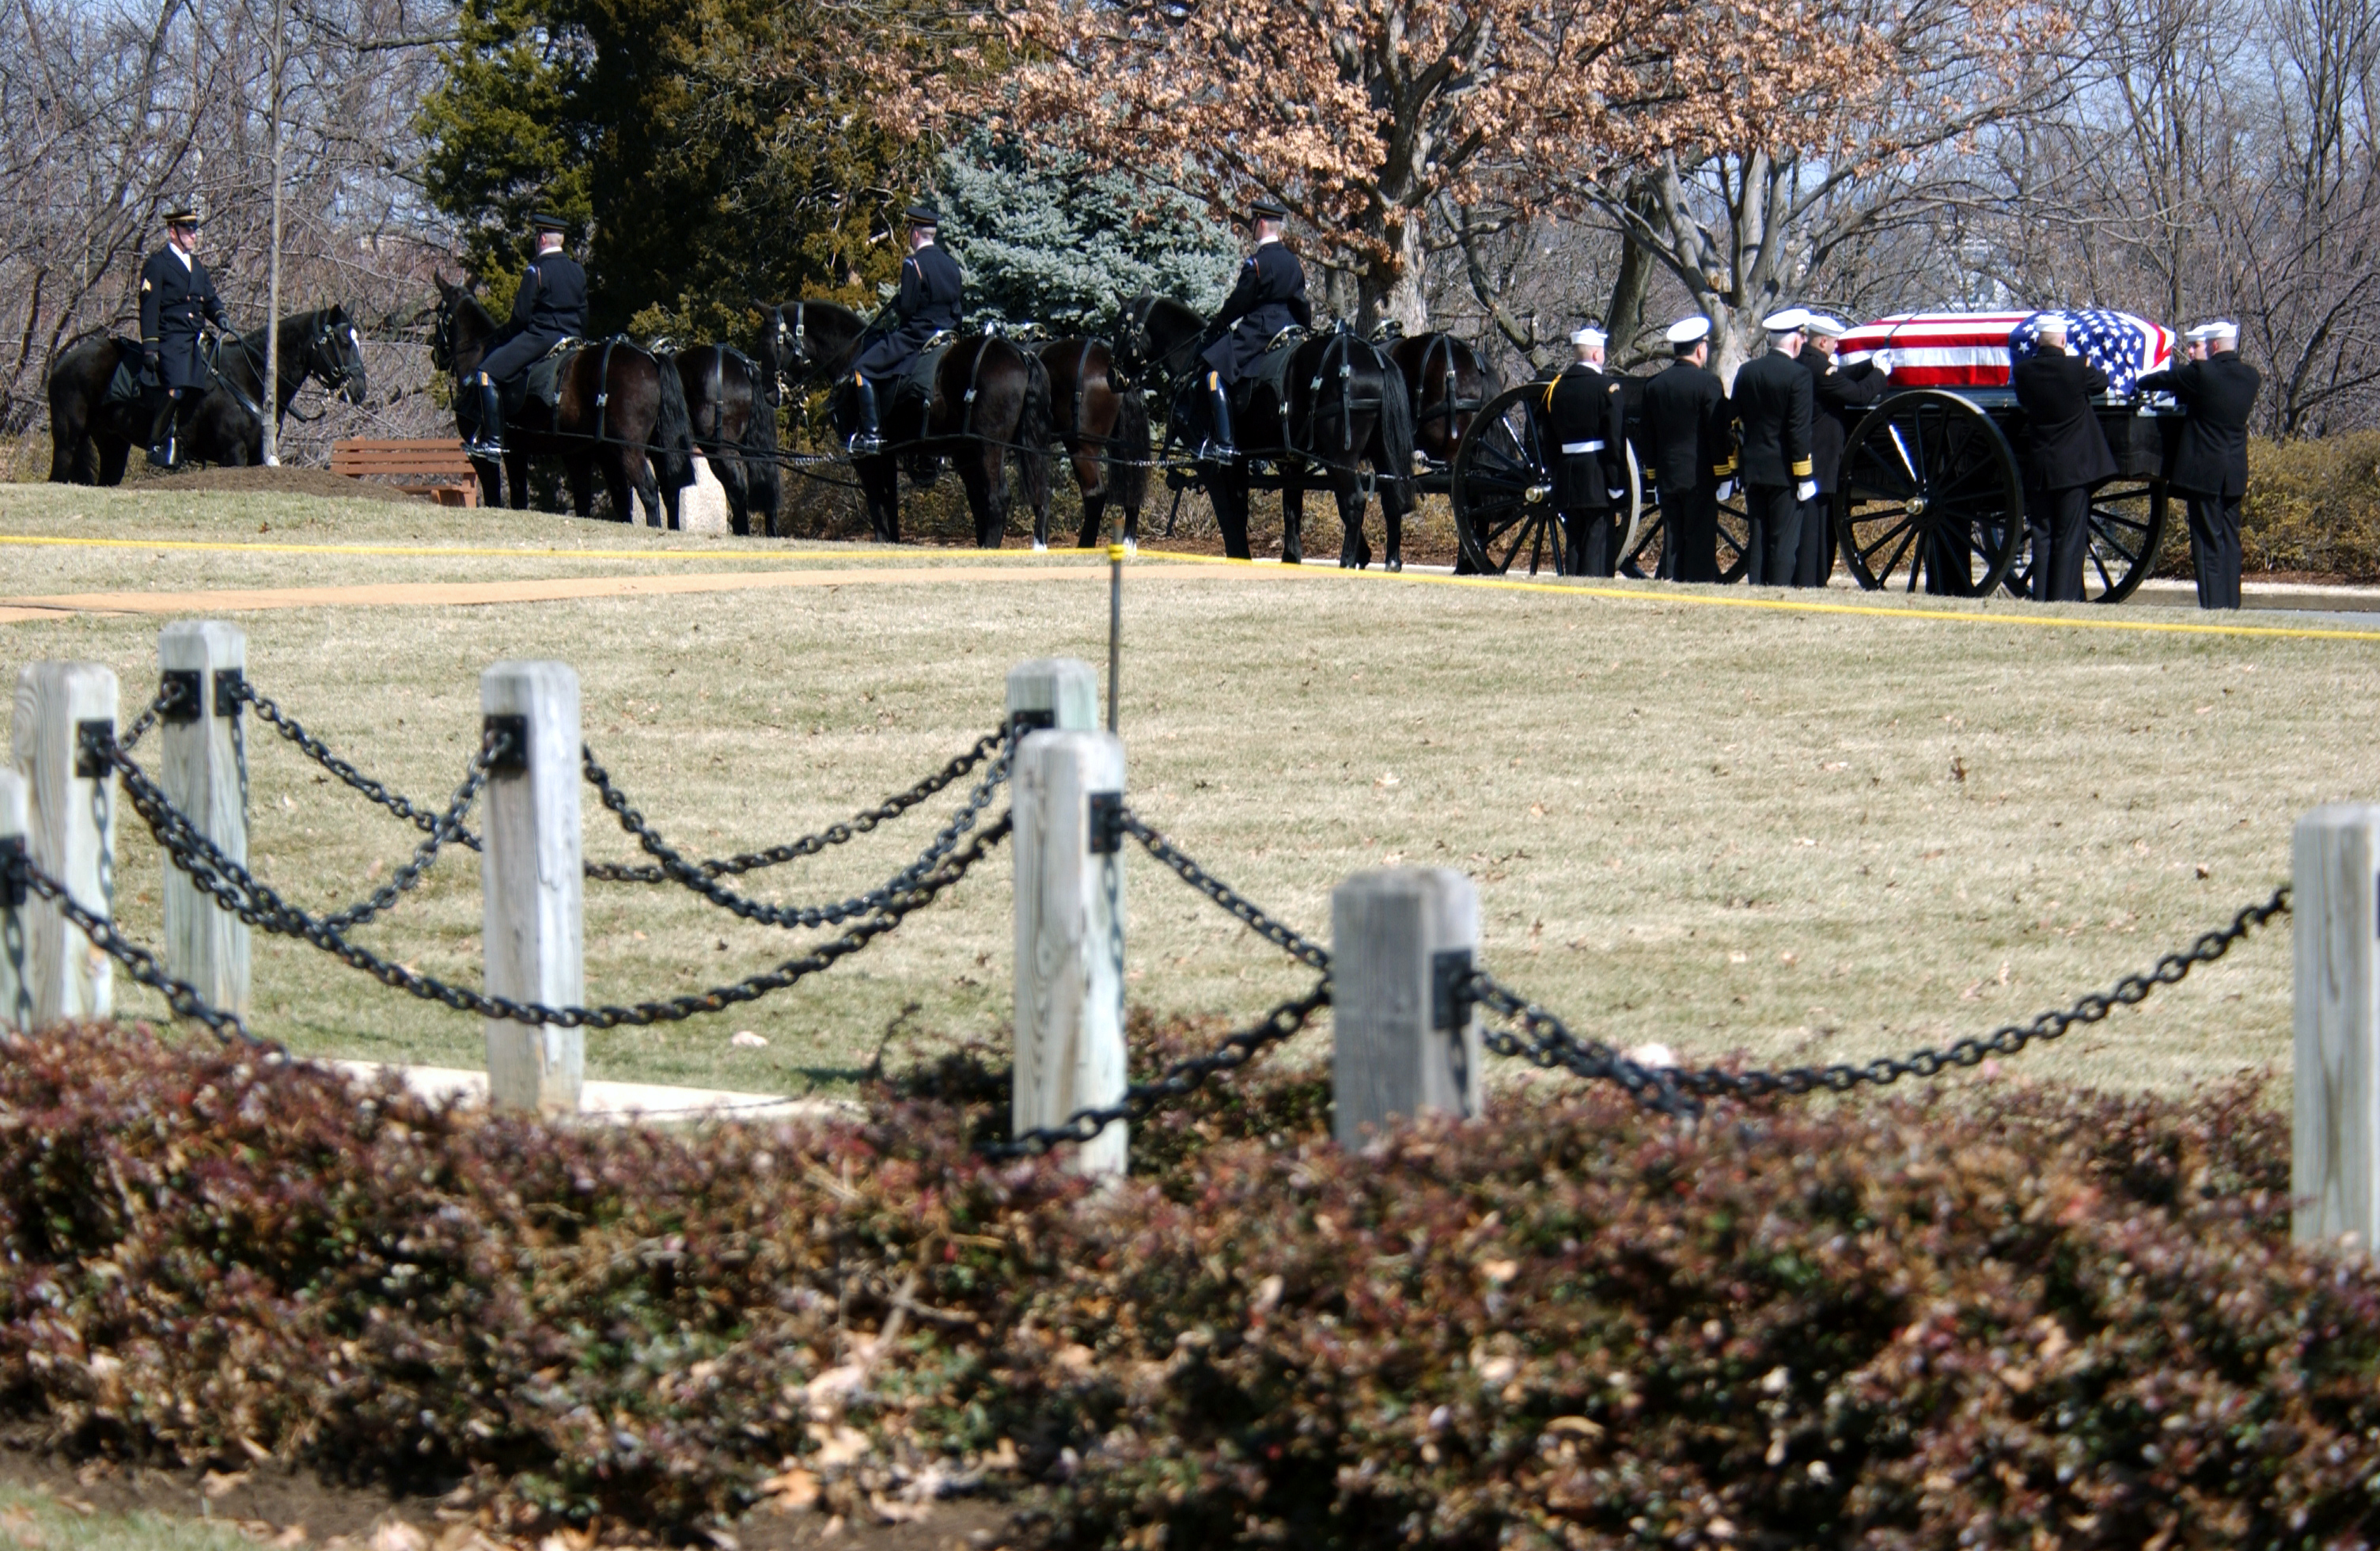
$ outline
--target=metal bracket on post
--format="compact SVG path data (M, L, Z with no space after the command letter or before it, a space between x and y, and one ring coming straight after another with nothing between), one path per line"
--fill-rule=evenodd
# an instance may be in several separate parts
M165 670L161 673L158 713L161 721L167 723L183 724L198 721L203 713L201 673L197 670Z
M242 704L246 697L244 672L241 668L233 667L216 670L213 680L214 699L213 704L214 715L219 719L235 720L239 716Z
M1046 709L1022 709L1012 712L1010 719L1010 733L1012 740L1020 740L1029 732L1053 730L1057 726L1055 711Z
M115 745L115 722L110 719L82 719L76 723L77 734L75 776L84 779L100 779L112 774L113 767L110 756Z
M1123 833L1123 794L1118 791L1098 791L1087 794L1088 850L1091 854L1115 854L1121 851Z
M21 909L27 903L30 891L25 865L28 854L25 837L21 834L0 835L0 909Z
M1475 998L1472 989L1473 952L1466 946L1438 951L1432 955L1432 1029L1446 1034L1466 1027Z
M489 768L492 773L520 773L528 769L528 719L526 715L491 714L483 717L483 742L492 737Z

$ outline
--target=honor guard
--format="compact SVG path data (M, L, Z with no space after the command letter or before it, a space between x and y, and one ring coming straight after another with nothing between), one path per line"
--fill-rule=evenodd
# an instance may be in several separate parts
M2203 610L2240 608L2240 505L2246 479L2247 423L2261 385L2260 373L2238 356L2236 322L2216 320L2190 330L2188 360L2138 380L2138 389L2170 391L2188 414L2168 456L2166 476L2170 486L2186 497L2199 603Z
M2091 400L2107 390L2107 373L2067 352L2068 321L2060 314L2047 314L2037 321L2038 352L2012 366L2011 384L2030 432L2024 472L2033 562L2033 596L2037 600L2082 601L2090 490L2117 473L2118 469Z
M1730 487L1735 460L1727 393L1708 368L1710 321L1706 317L1694 316L1672 324L1665 333L1675 359L1645 386L1638 446L1640 464L1655 472L1665 534L1658 572L1661 578L1690 582L1717 582L1717 503Z
M957 331L961 322L965 279L958 262L937 244L939 212L929 204L918 202L904 211L909 253L904 259L891 311L869 328L853 362L857 426L850 450L864 456L882 450L878 403L880 386L894 384L919 353L939 333Z
M150 464L167 468L178 464L177 428L183 406L202 395L212 376L200 350L201 324L222 325L223 310L208 272L194 257L200 231L199 215L188 206L174 206L164 215L167 243L145 260L139 289L144 382L164 394L152 422L148 456Z
M579 336L585 332L588 288L584 268L563 249L566 223L558 214L540 213L531 217L539 248L517 288L511 314L514 334L485 356L471 380L479 389L480 413L476 437L465 450L472 456L490 460L504 455L501 392L524 378L528 369L565 339Z
M1612 576L1618 561L1615 518L1623 518L1628 499L1623 433L1622 383L1603 371L1608 335L1592 322L1570 335L1576 358L1548 384L1541 403L1548 435L1556 452L1554 502L1563 540L1557 553L1557 569L1568 575Z
M1805 503L1791 585L1807 588L1827 585L1836 555L1830 512L1850 429L1863 412L1880 398L1888 382L1886 362L1882 351L1849 368L1837 362L1838 343L1849 328L1842 321L1813 312L1805 323L1805 340L1798 360L1811 373L1814 400L1811 448L1816 498Z
M1787 586L1793 578L1804 504L1816 497L1811 452L1814 394L1808 371L1797 361L1809 313L1796 307L1764 319L1770 349L1738 370L1731 403L1741 431L1741 477L1744 484L1750 533L1747 578L1751 585Z
M1233 289L1208 325L1209 342L1201 353L1207 370L1208 433L1198 455L1204 460L1236 459L1231 416L1231 391L1285 328L1311 324L1303 265L1281 240L1287 207L1269 198L1258 198L1248 208L1255 248L1240 270Z

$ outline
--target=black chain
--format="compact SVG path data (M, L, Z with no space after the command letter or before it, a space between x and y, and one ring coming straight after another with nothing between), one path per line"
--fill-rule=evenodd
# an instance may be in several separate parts
M175 866L220 905L258 929L300 939L391 987L467 1013L526 1024L600 1029L674 1022L755 1000L827 968L889 931L959 879L1009 832L1010 819L1004 814L965 846L926 868L841 936L737 982L699 993L624 1005L553 1007L484 994L421 975L348 941L336 927L289 904L203 836L137 766L117 755L107 749L124 778L128 794ZM482 767L496 756L502 734L491 733L474 762Z
M116 745L128 750L135 746L157 721L168 703L169 697L162 691L118 737Z
M137 982L159 992L176 1015L199 1023L225 1041L235 1039L276 1051L280 1046L256 1039L237 1014L212 1008L193 987L165 972L154 954L120 936L108 917L84 907L61 883L35 865L23 848L0 848L0 884L22 888L49 901L96 948L122 965Z
M2158 987L2180 984L2195 966L2218 961L2254 929L2290 911L2291 888L2284 883L2267 900L2242 907L2227 926L2203 933L2189 948L2163 955L2148 972L2127 975L2108 990L2089 992L2070 1007L2044 1012L2024 1024L2005 1024L1986 1035L1963 1038L1943 1049L1922 1049L1905 1057L1885 1057L1864 1064L1791 1068L1783 1071L1645 1068L1600 1043L1573 1036L1556 1016L1517 996L1481 971L1471 982L1479 1004L1522 1024L1530 1036L1525 1040L1507 1031L1489 1031L1485 1037L1489 1048L1549 1067L1559 1065L1585 1076L1619 1082L1641 1101L1670 1113L1694 1113L1705 1097L1758 1098L1779 1094L1803 1096L1820 1089L1843 1094L1862 1085L1886 1085L1907 1076L1932 1077L1949 1068L1973 1068L1992 1056L2013 1056L2034 1043L2057 1039L2075 1027L2102 1022L2119 1007L2139 1005Z
M1155 1081L1127 1086L1123 1100L1112 1106L1080 1109L1061 1124L1026 1131L1006 1143L988 1145L981 1149L984 1156L1000 1160L1043 1154L1061 1145L1088 1143L1109 1125L1121 1121L1136 1124L1172 1099L1189 1095L1217 1074L1244 1067L1263 1050L1296 1036L1318 1012L1331 1004L1331 981L1327 973L1308 993L1276 1005L1258 1022L1230 1036L1212 1053L1178 1061Z
M943 861L977 821L1009 772L1011 751L1004 731L990 741L1001 749L965 802L918 857L876 890L837 903L813 906L777 906L756 901L719 884L703 864L691 861L673 847L642 818L586 746L582 745L582 768L587 780L597 790L603 806L614 814L624 830L661 863L658 872L744 920L792 929L806 929L857 918L878 910L910 889Z
M909 788L819 832L761 851L691 864L705 877L713 878L739 875L819 854L830 847L844 844L917 806L976 768L999 748L1007 734L1004 729L982 736L974 745ZM662 883L676 877L666 866L589 862L584 868L587 878L605 881Z
M243 681L237 692L238 699L254 708L260 717L339 782L429 835L435 837L443 815L416 804L370 778L336 754L272 700ZM480 839L468 829L457 827L451 837L475 852L482 850Z
M1125 808L1120 818L1121 827L1162 864L1260 936L1310 967L1327 974L1331 964L1329 951L1282 923L1208 872L1133 812Z

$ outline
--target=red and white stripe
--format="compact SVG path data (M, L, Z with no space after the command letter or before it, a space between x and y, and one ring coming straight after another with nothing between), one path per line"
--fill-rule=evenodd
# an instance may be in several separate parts
M1845 364L1856 364L1879 349L1889 349L1890 381L1897 387L2006 387L2011 380L2010 333L2032 313L1923 313L1898 315L1850 330L1840 340L1840 357Z

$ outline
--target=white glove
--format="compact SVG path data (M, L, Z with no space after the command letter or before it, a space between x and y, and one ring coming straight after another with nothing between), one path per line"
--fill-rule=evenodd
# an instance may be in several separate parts
M1796 491L1798 501L1807 503L1815 499L1818 493L1818 485L1815 479L1804 479L1798 484Z
M1891 370L1891 358L1889 350L1880 348L1871 354L1869 359L1876 373L1888 375Z
M1624 490L1611 489L1607 491L1608 501L1614 504L1625 503L1629 493Z
M1715 499L1723 502L1731 498L1735 490L1735 482L1732 479L1721 479L1717 491Z

